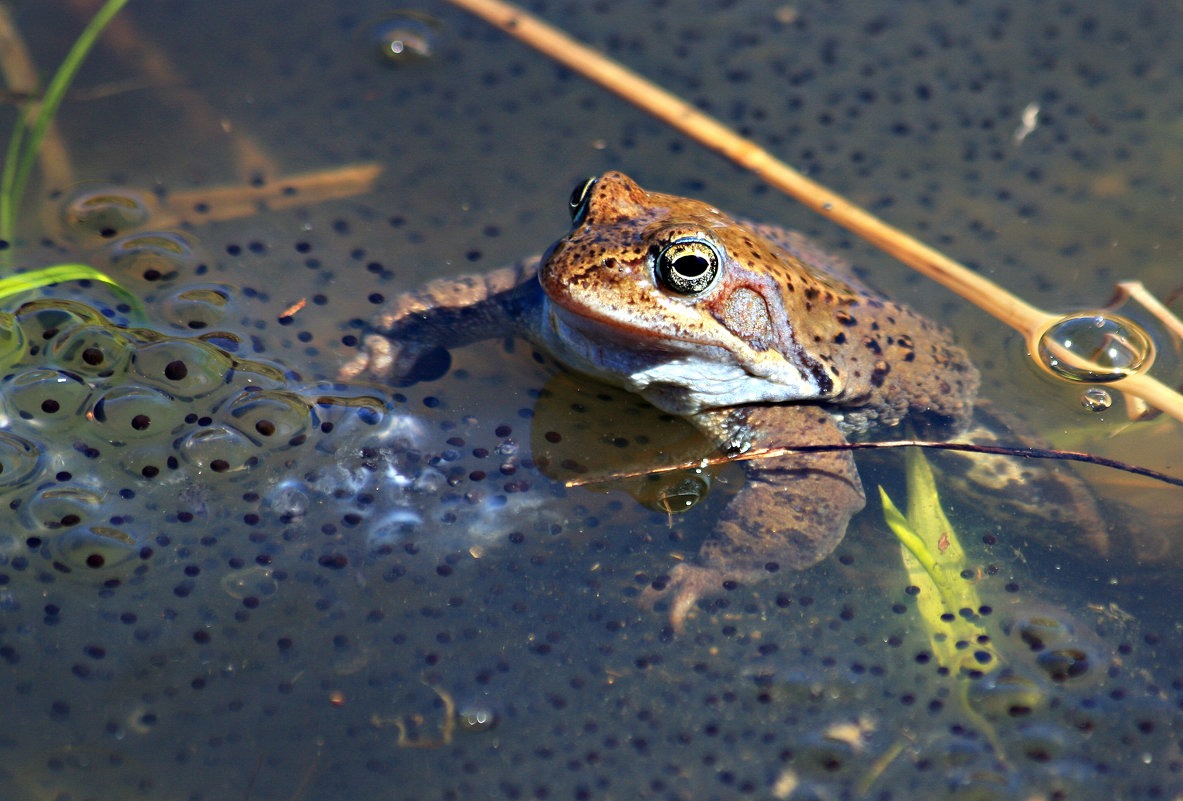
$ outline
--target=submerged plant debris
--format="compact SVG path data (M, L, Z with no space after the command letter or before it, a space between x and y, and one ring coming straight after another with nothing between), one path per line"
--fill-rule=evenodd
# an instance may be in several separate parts
M59 107L80 186L32 190L10 251L24 269L81 263L103 273L143 304L143 314L95 275L0 297L0 695L10 724L0 736L0 796L65 799L530 798L1172 798L1183 789L1183 755L1175 728L1183 685L1176 621L1179 501L1172 491L1122 484L1099 491L1137 506L1151 524L1108 518L1111 558L1096 558L1070 518L1046 533L1021 514L1000 525L942 486L942 503L965 556L949 584L977 594L953 599L955 633L936 640L910 576L876 510L862 514L832 558L810 570L699 604L682 635L637 602L675 557L692 557L736 478L725 469L702 491L671 487L648 510L623 493L568 489L536 465L535 412L554 370L518 342L459 349L442 378L402 389L332 380L357 345L358 323L388 298L431 277L496 267L542 249L564 232L567 194L578 178L622 167L650 185L802 229L848 255L877 286L954 326L985 373L992 397L1052 432L1086 421L1124 460L1161 466L1180 445L1171 420L1138 424L1116 439L1117 411L1083 412L1079 386L1063 390L1017 366L997 331L777 198L604 95L444 5L429 4L431 57L392 70L365 37L389 39L389 5L212 1L202 4L128 3ZM1183 247L1171 199L1183 177L1171 101L1182 29L1165 2L1034 5L674 3L573 5L563 25L754 136L789 160L1050 309L1092 305L1131 271L1166 297ZM40 65L58 64L97 6L79 2L15 6L15 18ZM348 164L369 193L294 205L282 177L330 173ZM904 497L902 462L893 454L861 460L865 482ZM984 635L995 659L960 671L956 645ZM202 191L245 185L231 216L202 206ZM693 496L693 508L673 516L667 499ZM157 70L145 80L134 54L147 51Z

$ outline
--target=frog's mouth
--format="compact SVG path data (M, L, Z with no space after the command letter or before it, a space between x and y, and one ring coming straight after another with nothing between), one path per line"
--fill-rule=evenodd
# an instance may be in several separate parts
M657 334L653 331L597 316L590 316L567 308L551 300L548 304L547 335L551 349L587 372L629 375L690 356L703 361L721 361L727 356L723 348L697 344Z
M780 353L751 351L741 355L752 358L747 363L726 347L667 336L663 333L576 312L548 298L544 336L548 350L571 368L638 393L663 410L685 415L704 409L758 403L820 398L823 394L814 380L787 361Z

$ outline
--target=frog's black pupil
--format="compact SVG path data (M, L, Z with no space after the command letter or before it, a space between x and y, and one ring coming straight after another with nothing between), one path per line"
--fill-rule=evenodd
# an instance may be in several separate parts
M578 225L587 212L587 202L589 198L591 189L597 179L595 178L588 178L576 185L569 200L569 208L573 222Z
M679 257L671 265L673 270L680 275L686 278L692 279L700 277L708 271L710 264L708 260L702 256L690 254Z

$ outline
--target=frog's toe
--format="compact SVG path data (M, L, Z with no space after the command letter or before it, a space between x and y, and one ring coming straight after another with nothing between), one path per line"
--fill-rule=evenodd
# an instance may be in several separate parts
M382 377L390 374L397 357L397 347L392 341L376 334L370 334L363 338L362 346L357 355L339 370L339 378L350 380L365 376Z
M691 563L680 563L670 570L668 580L659 586L651 586L643 592L640 603L646 608L652 609L659 601L668 599L669 605L668 613L671 626L676 633L680 633L684 630L686 618L701 597L718 593L722 588L723 580L717 571Z
M363 339L360 352L339 370L339 377L346 380L365 378L387 381L399 386L406 386L423 381L436 380L447 372L451 364L451 358L447 350L432 343L396 340L379 334L368 334Z

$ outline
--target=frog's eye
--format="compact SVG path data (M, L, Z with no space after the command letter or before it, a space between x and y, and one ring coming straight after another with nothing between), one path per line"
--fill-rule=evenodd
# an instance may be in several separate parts
M591 189L596 182L596 178L590 177L576 185L569 199L569 208L573 223L577 225L581 224L587 212Z
M683 295L695 295L703 293L712 286L719 273L720 259L718 252L714 246L700 239L687 238L676 241L664 247L658 254L656 262L656 274L660 282L672 292Z

